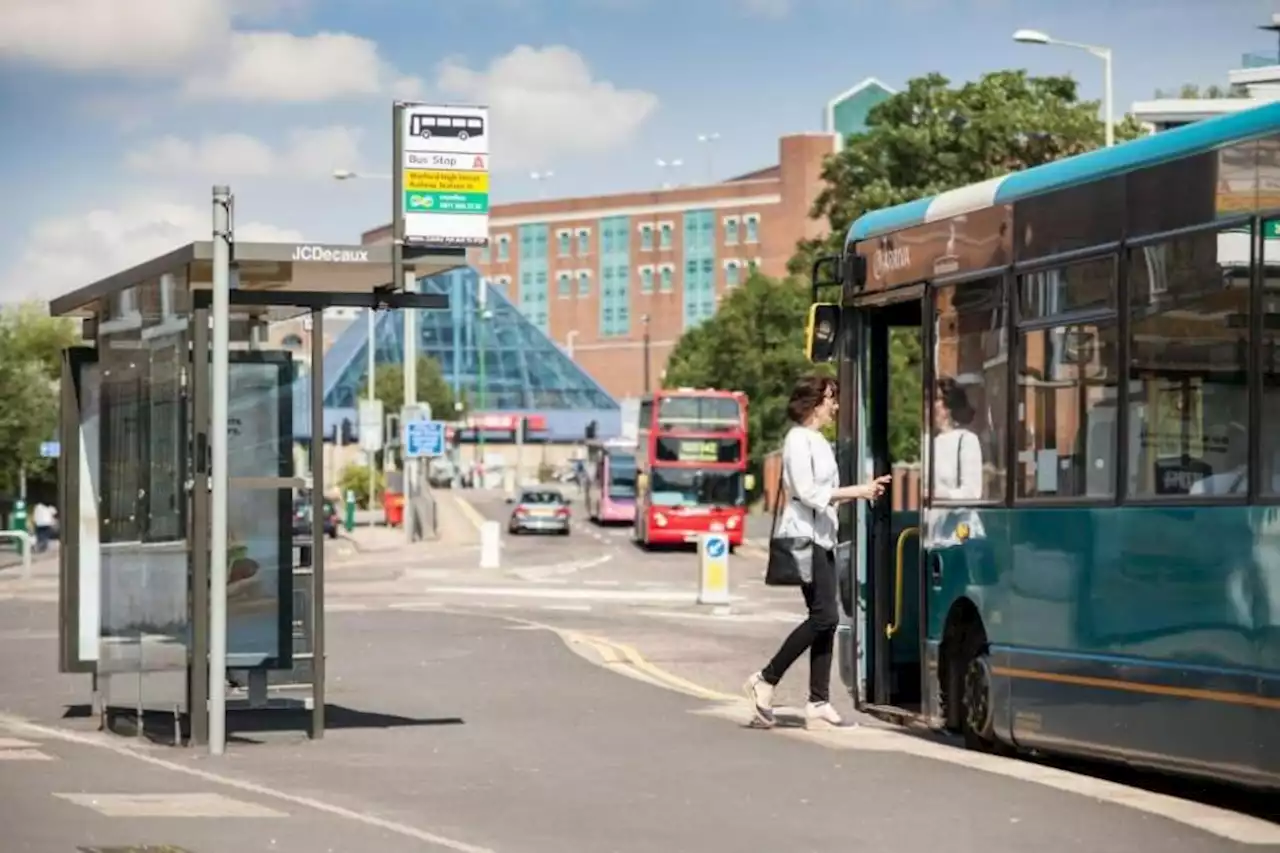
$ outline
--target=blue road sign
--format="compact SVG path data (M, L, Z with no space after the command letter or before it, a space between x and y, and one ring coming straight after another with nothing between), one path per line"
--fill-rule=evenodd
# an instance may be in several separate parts
M707 556L713 559L718 559L724 557L727 551L728 545L727 537L722 534L707 537L705 546Z
M406 421L404 425L404 443L405 455L412 458L429 457L439 457L445 455L446 436L445 423L441 421L418 419Z
M49 441L41 443L40 452L42 458L58 458L60 455L60 443L56 441Z

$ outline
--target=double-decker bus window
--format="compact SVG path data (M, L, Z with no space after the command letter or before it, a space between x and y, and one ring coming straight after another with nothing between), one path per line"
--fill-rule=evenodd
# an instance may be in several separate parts
M1018 333L1018 419L1016 496L1020 498L1059 497L1104 498L1114 494L1116 403L1118 396L1118 340L1114 293L1116 265L1113 256L1021 276L1018 283L1019 318L1039 325ZM1043 321L1072 311L1078 319L1086 311L1104 312L1087 320L1045 326Z
M1005 493L1006 369L1008 355L1002 281L998 277L940 288L935 291L933 408L929 423L930 490L934 501L1000 500Z
M663 429L729 430L738 428L741 423L741 408L736 400L724 397L673 396L662 398L659 403L658 420Z
M1145 498L1187 494L1204 496L1247 493L1248 430L1249 276L1252 234L1248 226L1223 231L1206 230L1130 251L1128 259L1131 323L1129 394L1130 454L1127 490L1130 497Z
M663 468L653 468L650 487L652 505L664 507L697 506L742 506L745 502L742 472Z
M636 460L634 454L610 453L609 458L609 481L607 485L608 497L616 499L629 499L635 497L636 487Z

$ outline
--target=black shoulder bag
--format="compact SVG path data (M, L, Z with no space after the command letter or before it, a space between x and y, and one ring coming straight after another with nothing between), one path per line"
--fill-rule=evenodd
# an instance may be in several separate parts
M769 586L801 586L812 581L812 566L814 543L812 537L780 537L776 535L784 494L784 476L780 469L777 493L771 526L768 557L765 575L765 584ZM810 448L811 465L816 476L816 467ZM816 528L816 511L814 511L814 525ZM794 500L794 496L787 499Z

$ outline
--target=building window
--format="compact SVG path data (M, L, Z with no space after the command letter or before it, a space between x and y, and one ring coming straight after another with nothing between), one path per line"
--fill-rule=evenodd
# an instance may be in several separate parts
M652 294L654 282L654 270L652 266L642 266L639 270L641 285L641 292L645 294Z
M659 227L660 229L660 249L668 249L672 248L673 234L673 224L669 222L662 222Z
M760 217L756 214L751 214L745 217L745 243L754 244L759 242L759 231Z
M301 349L303 342L301 337L296 334L288 334L282 339L281 344L285 349L296 350Z
M645 251L653 250L653 226L650 224L645 224L640 227L641 241L640 250Z
M673 291L673 274L674 270L672 265L667 264L660 267L660 291L663 293L669 293Z
M500 262L505 262L509 260L510 254L510 237L505 234L498 236L498 247L497 260Z
M1183 494L1208 495L1240 494L1247 491L1249 308L1250 233L1243 236L1238 253L1231 250L1236 234L1210 229L1128 252L1130 330L1128 494L1139 499Z
M1018 473L1015 479L1017 498L1107 498L1114 494L1114 461L1116 457L1116 411L1119 385L1118 338L1114 298L1116 262L1111 256L1022 276L1018 282L1019 319L1025 326L1018 333ZM1005 354L997 349L992 358ZM1061 315L1063 323L1052 322Z
M740 282L740 273L741 267L738 261L731 260L725 263L725 285L728 287L736 287Z
M568 299L572 294L572 274L563 270L562 272L557 273L557 294L560 299Z
M591 274L589 270L577 270L578 292L578 296L581 297L589 296L591 291Z
M934 312L934 386L928 395L932 402L929 454L931 494L935 501L969 502L1001 499L1005 492L1005 448L1007 397L1006 360L990 355L1001 351L1001 341L1006 332L1002 279L993 278L938 288L935 292Z
M739 241L739 221L737 217L728 217L724 219L724 232L725 236L724 241L725 245L736 245Z
M579 229L577 233L577 252L578 256L583 257L589 255L590 241L590 231L587 229Z
M571 253L571 232L567 230L562 230L557 232L557 253L560 258L569 257Z

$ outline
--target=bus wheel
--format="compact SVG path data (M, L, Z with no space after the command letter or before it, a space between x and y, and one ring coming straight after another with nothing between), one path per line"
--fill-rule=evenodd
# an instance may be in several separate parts
M466 141L470 138L468 132L465 131L461 131L457 134L460 141Z
M974 625L968 630L961 646L962 682L960 686L961 726L966 746L979 751L992 752L997 751L997 744L994 734L994 709L991 668L986 635L980 626Z

